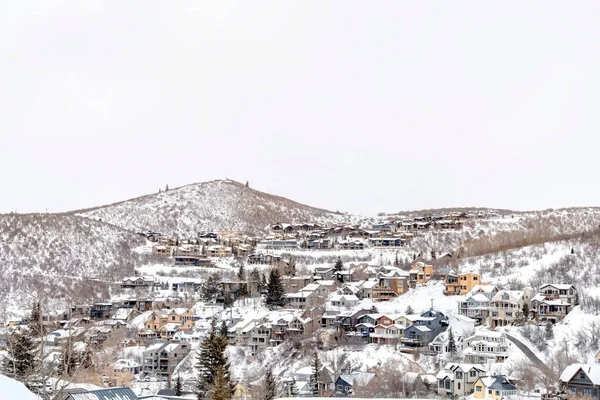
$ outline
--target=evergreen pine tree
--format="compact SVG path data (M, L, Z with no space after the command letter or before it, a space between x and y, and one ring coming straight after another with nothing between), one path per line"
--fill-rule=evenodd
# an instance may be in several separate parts
M30 316L28 325L30 334L33 338L41 338L45 333L43 323L42 324L41 305L39 301L38 302L34 302Z
M219 334L225 338L226 339L227 339L227 335L228 329L227 324L225 319L223 319L220 326L219 330Z
M580 303L579 295L577 291L575 291L574 300L574 306L578 306Z
M181 396L182 394L182 384L180 376L178 375L176 380L175 387L175 396Z
M237 276L240 282L241 281L245 281L246 279L246 275L245 268L243 263L241 263L239 268L238 271Z
M285 292L277 269L271 269L267 290L266 303L267 307L271 310L284 305L284 296Z
M451 360L455 360L457 355L457 349L455 340L452 329L449 329L448 338L448 352L450 355Z
M334 266L334 271L337 272L342 271L343 267L343 263L341 257L342 256L338 256L338 258Z
M309 383L310 387L312 396L319 397L320 391L320 374L321 366L319 357L316 351L313 356L312 374Z
M8 339L7 353L2 362L2 370L3 374L14 379L25 383L29 381L35 370L36 360L36 354L35 344L30 336L24 333L14 332Z
M406 310L406 314L409 315L414 314L414 310L413 310L412 306L408 305L410 306L407 306Z
M260 285L260 292L262 293L263 291L267 289L267 282L265 274L261 274Z
M265 374L265 385L266 393L264 399L265 400L274 400L277 396L277 391L275 378L270 367L268 367Z
M228 400L232 398L232 392L230 388L230 383L224 371L224 367L220 365L217 368L215 375L214 382L211 387L208 394L208 400Z
M574 248L572 248L570 254L575 254Z
M400 263L399 262L398 253L396 253L395 256L394 266L398 267Z
M551 340L554 336L553 328L553 324L549 321L546 321L545 332L545 336L546 340Z
M227 346L227 340L217 332L217 324L214 318L211 324L211 330L202 343L198 353L196 366L198 373L197 395L199 400L204 400L212 396L209 392L211 388L216 384L217 371L220 369L222 377L229 386L230 398L234 389L231 380L228 360L225 354L225 350Z
M293 397L298 397L299 393L299 389L296 381L294 377L293 376L292 381L290 387L290 396Z
M529 318L529 304L526 302L525 302L522 308L523 317L526 322Z
M220 278L218 274L212 274L208 276L205 282L202 283L201 288L201 296L204 302L208 302L213 301L220 290Z

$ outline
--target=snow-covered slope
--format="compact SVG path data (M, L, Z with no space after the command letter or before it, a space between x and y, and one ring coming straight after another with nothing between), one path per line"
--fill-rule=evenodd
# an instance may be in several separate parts
M89 298L97 292L87 290L90 279L97 278L104 280L113 281L134 273L134 255L131 249L144 243L143 239L138 235L108 224L80 217L69 215L39 214L0 215L0 315L10 310L12 305L23 307L29 305L35 299L53 300L68 298L73 301Z
M94 209L81 211L81 215L99 219L135 232L153 230L172 235L194 235L200 231L234 230L248 232L262 232L268 224L279 222L302 223L309 222L327 224L349 221L356 218L344 214L336 213L304 205L285 198L257 191L237 182L219 180L190 185L160 193L149 195Z
M18 399L21 400L35 400L39 398L28 390L23 383L14 380L5 376L0 375L0 400Z

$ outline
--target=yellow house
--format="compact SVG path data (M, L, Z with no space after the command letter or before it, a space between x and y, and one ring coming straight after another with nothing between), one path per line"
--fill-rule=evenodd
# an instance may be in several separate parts
M168 323L168 314L163 311L153 311L149 316L146 321L144 325L146 329L150 329L156 331L160 330L162 326Z
M465 295L471 291L475 286L481 284L481 276L476 273L464 273L458 275L458 280L460 287L460 295Z
M507 380L504 375L496 375L498 376L485 377L481 377L474 383L474 397L477 399L485 399L500 400L509 396L516 396L518 392L517 388Z
M445 287L444 294L448 296L455 295L465 295L471 291L474 287L481 284L481 276L476 273L470 273L456 274L453 272L449 272L445 277Z
M409 272L409 280L412 286L418 283L422 284L427 282L432 279L433 271L433 265L428 265L422 262L417 262L412 265L411 269Z

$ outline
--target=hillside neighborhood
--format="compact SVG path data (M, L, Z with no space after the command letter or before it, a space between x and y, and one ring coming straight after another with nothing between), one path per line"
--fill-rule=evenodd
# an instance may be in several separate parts
M197 398L206 390L202 362L205 349L222 339L221 350L230 360L228 378L233 399L269 398L264 385L278 397L369 397L369 392L381 397L404 397L412 393L422 398L453 398L471 396L477 399L499 399L527 394L548 399L597 393L598 365L573 362L556 370L544 365L521 332L536 332L543 341L552 339L554 327L580 305L579 290L572 282L558 281L546 282L537 287L511 287L476 272L457 270L464 250L431 248L429 252L412 253L412 242L427 233L460 231L469 221L502 219L498 212L492 210L475 213L458 212L405 218L390 216L365 226L276 223L269 225L264 236L250 236L236 231L200 232L194 237L169 236L152 230L138 233L147 243L139 248L157 267L146 266L118 282L107 282L112 296L90 304L74 304L59 312L51 312L38 302L28 314L8 320L0 335L4 374L27 383L29 388L45 398L79 399L81 393L111 394L123 389L125 398ZM393 361L382 358L374 364L344 362L344 357L331 357L332 352L348 353L379 349L394 356ZM19 368L14 368L24 345L35 355ZM298 362L289 362L281 352L298 353ZM159 273L159 266L169 266L173 274ZM241 365L260 366L251 372ZM545 379L530 375L536 369ZM365 254L377 255L361 261ZM314 263L312 259L331 261Z

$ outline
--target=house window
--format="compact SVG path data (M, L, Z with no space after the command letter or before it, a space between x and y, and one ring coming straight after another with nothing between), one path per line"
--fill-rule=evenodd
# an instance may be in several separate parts
M460 390L461 390L461 384L459 381L458 384L457 389Z
M591 397L592 393L592 389L590 388L583 388L583 395L586 397Z
M470 370L469 376L471 377L475 377L476 375L476 371L472 370L471 372Z
M570 386L569 388L572 393L573 394L577 394L577 388L573 386Z
M337 385L337 389L341 391L342 389L343 391L343 386L341 385Z
M457 371L456 374L456 378L458 379L462 379L463 377L463 373L459 371Z
M580 379L585 380L583 379L587 379L585 377L585 373L581 372L580 373Z
M476 386L476 392L480 393L482 391L482 387L480 386Z

